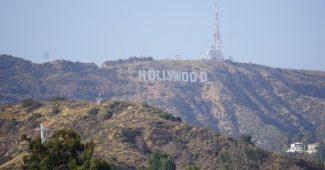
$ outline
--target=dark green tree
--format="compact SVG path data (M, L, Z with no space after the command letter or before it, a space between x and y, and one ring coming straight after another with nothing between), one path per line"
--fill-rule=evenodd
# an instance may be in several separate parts
M148 167L147 166L146 170L176 170L176 165L174 161L171 157L166 154L159 152L154 152L149 156Z
M41 169L54 170L84 170L93 169L91 170L100 169L111 169L107 162L100 160L92 158L94 149L94 143L90 142L85 144L81 143L80 135L71 130L67 129L63 129L54 132L52 136L44 143L42 143L40 138L35 139L27 138L25 134L22 138L29 142L29 150L28 148L29 155L25 156L23 160L24 162L23 169L30 170L37 170Z
M92 159L90 165L90 170L105 170L112 169L110 165L105 161L100 159Z
M325 146L324 142L320 142L320 143L317 147L316 153L315 155L317 159L318 160L324 163L325 161Z

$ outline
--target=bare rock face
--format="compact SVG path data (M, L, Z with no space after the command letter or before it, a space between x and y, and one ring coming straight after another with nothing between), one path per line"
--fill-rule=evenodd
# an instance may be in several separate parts
M223 63L213 63L205 61L190 61L154 60L150 58L124 60L105 62L101 68L93 64L85 64L77 62L63 61L57 61L41 64L35 64L15 57L2 55L0 59L0 88L1 100L5 102L14 102L26 98L45 99L51 96L65 96L72 99L93 100L97 97L98 92L102 92L105 99L116 99L126 101L146 103L168 111L181 118L185 122L203 127L209 127L222 134L235 138L243 134L252 136L253 142L265 149L280 152L287 143L298 141L313 141L325 139L325 72L319 71L293 70L274 68L252 64L246 64L227 61ZM198 72L203 71L208 73L208 81L204 83L176 82L164 81L138 82L138 70L173 70L189 72L193 71Z

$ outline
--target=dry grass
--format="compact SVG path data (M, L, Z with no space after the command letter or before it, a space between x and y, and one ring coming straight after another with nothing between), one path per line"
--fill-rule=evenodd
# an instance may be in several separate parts
M190 164L194 164L204 169L215 169L223 165L218 156L221 149L226 149L233 152L237 147L235 141L219 135L209 129L204 129L177 122L166 120L159 117L162 110L145 105L112 101L108 101L100 105L92 103L66 101L57 103L51 102L46 103L40 108L32 112L28 112L16 105L5 108L5 112L0 115L0 119L5 120L16 119L18 123L14 126L19 128L12 131L0 131L5 138L0 138L0 143L6 143L6 146L0 146L0 149L7 149L8 156L0 155L0 159L12 159L1 166L15 166L21 163L21 157L16 157L13 155L21 155L26 149L26 144L19 142L15 142L23 133L36 138L37 134L35 127L42 123L50 130L48 136L55 130L63 128L70 128L81 134L83 141L95 141L95 156L101 157L114 162L121 168L132 169L146 165L147 158L152 151L160 150L171 155L176 161L178 168L184 168ZM281 166L292 167L296 167L295 160L288 159L268 153L269 157L265 158L261 163L256 163L260 168ZM100 119L100 115L89 115L88 110L95 107L100 110L109 109L113 111L113 116L106 120ZM134 139L125 140L122 135L122 131L126 129L139 132L132 136L128 136ZM47 115L52 106L56 106L61 110L58 114L54 116ZM38 113L41 117L31 118ZM282 164L276 162L282 159ZM287 164L284 163L288 160Z

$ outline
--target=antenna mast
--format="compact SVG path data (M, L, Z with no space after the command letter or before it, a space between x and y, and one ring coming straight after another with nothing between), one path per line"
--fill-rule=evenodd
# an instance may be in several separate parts
M224 60L223 47L221 38L220 34L219 21L218 7L216 3L215 5L215 11L216 11L214 27L214 42L211 48L211 49L208 50L208 59L213 60L220 62Z

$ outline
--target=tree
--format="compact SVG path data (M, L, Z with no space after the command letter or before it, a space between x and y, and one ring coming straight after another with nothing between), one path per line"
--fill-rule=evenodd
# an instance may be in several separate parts
M324 142L320 142L320 143L317 147L316 154L315 154L317 159L322 162L325 162L325 146Z
M243 135L242 134L237 142L237 145L232 156L233 163L234 169L252 169L251 167L253 166L253 162L249 161L254 157L256 157L255 154L257 153L254 148L254 145L251 140L252 138L249 136Z
M105 161L100 159L92 159L91 163L90 164L90 170L107 170L112 169L110 165Z
M52 136L44 143L42 143L40 138L35 139L33 140L25 135L22 138L27 141L28 141L29 145L28 149L29 155L25 156L23 160L24 162L23 169L30 170L46 169L50 170L63 170L67 169L71 170L106 169L111 169L108 163L102 160L92 158L94 149L94 143L90 142L85 144L81 143L80 135L68 129L63 129L54 132Z
M176 170L176 165L174 161L171 157L166 154L159 152L154 152L149 156L148 167L147 166L146 170Z

